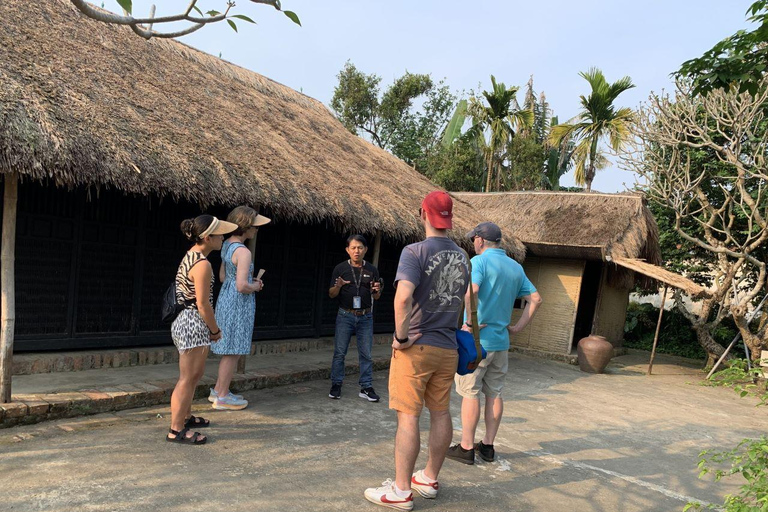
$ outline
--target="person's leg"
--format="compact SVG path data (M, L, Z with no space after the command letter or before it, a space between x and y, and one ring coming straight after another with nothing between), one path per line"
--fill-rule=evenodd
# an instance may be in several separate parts
M462 400L461 413L462 429L461 446L466 450L473 449L476 429L480 416L480 402L478 398L468 398L464 397Z
M219 366L217 381L214 389L219 397L225 397L229 392L229 387L240 357L239 355L222 355Z
M180 354L179 361L179 378L172 394L171 399L171 429L178 431L183 430L185 421L189 416L190 409L195 387L202 373L200 372L201 362L203 366L207 355L208 347L199 347ZM190 432L187 436L191 437L194 433Z
M196 356L193 363L193 372L190 380L193 382L192 389L188 406L185 416L185 421L191 417L191 410L192 400L194 397L194 393L197 386L204 373L205 368L205 364L210 348L209 346L197 348L199 352Z
M499 428L503 413L503 402L501 395L508 370L508 351L498 351L490 353L488 358L490 361L483 385L483 392L486 398L485 403L485 424L486 432L482 442L486 445L492 445Z
M360 370L359 384L361 389L372 387L372 378L373 366L371 353L373 340L373 318L371 314L358 317L356 325L356 333Z
M398 423L395 441L395 483L398 489L402 491L410 490L411 486L411 478L419 452L420 446L419 417L420 416L398 411L397 415Z
M429 456L424 472L425 475L433 480L437 480L441 468L444 462L447 450L451 442L453 431L452 423L449 409L442 411L430 411L430 429L428 450Z
M345 358L351 337L354 331L354 315L344 313L340 311L337 315L335 328L334 349L334 353L332 362L331 379L333 384L342 384L345 373Z
M482 442L486 445L493 445L495 437L499 428L503 413L503 400L501 396L497 397L486 397L485 406L485 424L486 432Z

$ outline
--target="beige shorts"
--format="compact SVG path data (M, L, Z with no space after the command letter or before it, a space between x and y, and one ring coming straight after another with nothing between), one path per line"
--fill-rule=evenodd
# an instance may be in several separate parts
M481 390L485 396L489 398L495 398L500 397L508 370L508 351L490 351L487 356L473 373L462 376L455 375L456 390L459 395L466 398L477 398Z
M458 352L454 349L448 349L425 345L415 345L404 350L393 350L390 368L389 381L389 408L415 416L419 416L425 404L430 411L449 411L450 403L451 384L456 371L458 360Z

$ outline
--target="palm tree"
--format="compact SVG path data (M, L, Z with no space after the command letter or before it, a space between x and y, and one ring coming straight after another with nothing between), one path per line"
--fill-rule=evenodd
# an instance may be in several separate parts
M621 93L634 87L630 77L624 77L610 85L598 68L591 68L587 71L579 74L590 84L592 91L588 97L581 96L582 111L570 122L552 127L550 131L550 141L553 146L560 147L561 143L571 137L576 141L573 156L575 167L575 180L578 185L586 185L586 190L590 191L596 171L607 162L605 157L599 150L600 139L607 136L611 149L615 152L619 151L629 137L630 125L634 119L634 112L628 108L615 108L613 103Z
M472 118L473 125L471 130L479 137L486 133L489 139L486 144L485 154L487 166L487 170L485 192L490 191L492 180L495 176L497 190L500 184L500 170L504 148L507 142L515 135L515 131L518 127L531 125L533 118L532 112L519 109L516 100L517 87L513 86L508 88L502 83L497 83L495 77L491 75L492 90L481 92L487 103L476 97L470 98L468 113Z

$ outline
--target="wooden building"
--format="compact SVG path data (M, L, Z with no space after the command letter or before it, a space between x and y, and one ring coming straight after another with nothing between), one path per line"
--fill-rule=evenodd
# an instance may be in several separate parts
M473 207L483 218L498 223L504 235L516 237L526 245L527 253L523 265L528 276L544 298L541 308L527 328L512 339L513 346L558 354L570 354L576 347L578 340L590 334L603 335L617 347L622 345L629 294L637 280L647 286L654 285L653 280L623 265L642 260L647 273L666 279L665 271L656 267L661 261L657 226L641 195L551 192L512 192L508 193L459 193L455 195Z
M140 39L129 28L103 24L83 17L67 0L0 1L0 175L18 191L18 208L2 205L9 219L15 214L15 350L43 350L169 343L168 327L159 322L159 302L187 246L178 228L181 220L205 211L224 217L231 207L248 203L275 220L259 232L256 248L256 268L265 268L265 290L257 295L256 339L325 335L333 331L336 304L326 297L332 267L345 259L344 240L349 233L363 233L382 242L370 247L369 261L376 251L386 287L375 314L377 330L392 329L392 283L401 245L424 236L417 214L422 197L436 186L400 160L347 131L323 104L276 82L175 41ZM460 201L455 208L457 236L483 219ZM512 238L506 248L522 260L525 247Z

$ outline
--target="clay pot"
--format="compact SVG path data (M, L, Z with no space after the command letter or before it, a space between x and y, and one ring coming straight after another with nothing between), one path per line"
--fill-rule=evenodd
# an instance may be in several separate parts
M595 335L591 335L583 338L578 342L577 349L578 361L581 371L592 373L602 373L613 356L614 350L613 345L602 336Z

